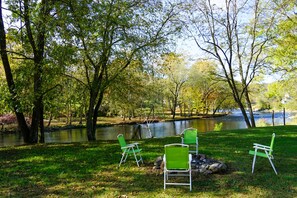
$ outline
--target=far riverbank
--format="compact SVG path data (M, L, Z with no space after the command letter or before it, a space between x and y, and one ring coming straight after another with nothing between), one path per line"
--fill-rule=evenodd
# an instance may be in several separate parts
M97 123L97 127L107 127L117 125L129 125L142 124L162 122L178 121L183 120L203 119L221 117L229 114L223 113L218 114L203 114L192 116L181 116L177 115L174 119L169 117L164 118L158 117L147 119L140 117L129 118L117 117L98 117ZM48 125L49 121L47 120L44 121L45 128L45 132L49 132L61 130L74 129L86 128L86 124L85 120L80 121L80 118L74 118L73 117L71 121L67 121L67 118L60 118L51 120L49 127ZM8 124L2 121L1 125L0 133L5 134L13 133L17 133L18 130L16 120L15 118L9 119L15 121L13 122L10 121Z

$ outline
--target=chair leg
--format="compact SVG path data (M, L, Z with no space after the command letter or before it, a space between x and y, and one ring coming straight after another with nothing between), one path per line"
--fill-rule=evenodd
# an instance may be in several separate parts
M133 153L138 167L139 167L139 165L137 157L133 149Z
M121 163L126 161L127 155L125 151L122 153L122 156L119 164L118 167L120 167ZM125 158L125 159L124 160L124 158Z
M268 159L276 175L278 174L272 161L270 157L268 157Z
M143 160L140 152L138 152L139 158L138 162L142 162L143 165Z
M256 156L257 150L255 150L255 152L252 165L252 173L254 173L254 168L256 160Z
M143 165L143 160L141 154L139 153L140 158L139 161L142 162Z
M142 162L143 163L142 157L140 153L141 152L138 152L139 158L140 159L138 159L136 154L133 148L132 148L135 159L138 167L139 167L139 162Z
M190 191L192 191L192 178L191 173L192 171L190 169L189 173L189 177L190 185Z
M196 154L198 157L198 144L196 144Z
M167 177L166 174L166 170L164 170L164 191L166 188L166 181Z

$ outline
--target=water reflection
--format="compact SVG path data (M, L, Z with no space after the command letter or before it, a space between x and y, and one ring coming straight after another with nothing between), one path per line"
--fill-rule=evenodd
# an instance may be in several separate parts
M19 145L23 144L23 138L21 134L17 133L18 134L0 134L0 147L6 146Z
M135 131L139 129L140 134L142 138L149 138L152 136L157 138L178 135L186 128L192 127L197 128L199 132L213 131L215 124L222 122L223 124L222 130L231 129L239 129L246 128L245 123L240 113L234 113L234 114L222 117L216 118L202 119L186 120L171 122L167 122L151 123L147 125L141 124L140 126L136 125L118 125L110 127L101 127L97 129L96 136L96 140L115 140L118 134L122 133L128 139L132 138ZM45 142L49 143L58 142L82 142L87 141L87 136L86 129L71 129L69 130L63 130L49 133L45 133ZM21 134L0 134L0 146L4 146L19 145L23 144L23 140ZM256 122L261 121L266 123L272 125L271 114L265 113L255 115ZM275 113L275 125L283 125L283 117L282 113ZM294 122L293 117L296 114L290 114L290 113L286 115L286 123L289 124Z

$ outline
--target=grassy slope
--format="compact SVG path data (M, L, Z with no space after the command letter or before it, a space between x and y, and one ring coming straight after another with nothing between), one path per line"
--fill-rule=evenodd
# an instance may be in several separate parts
M164 144L180 142L180 137L174 137L140 140L145 164L138 168L132 158L129 158L127 163L122 165L120 169L117 168L121 153L117 141L98 141L91 143L59 144L48 144L0 148L0 197L121 197L155 197L189 197L193 196L208 197L296 197L297 193L297 126L288 126L284 127L276 127L258 128L250 130L232 130L216 132L199 133L199 152L205 154L209 157L224 161L230 167L226 174L215 174L211 175L193 174L193 191L189 192L188 187L168 187L164 192L163 187L163 174L158 170L153 170L154 160L164 152ZM280 175L275 175L267 159L258 159L256 164L255 173L251 173L252 156L247 154L254 142L265 144L269 144L272 132L276 132L275 149L275 158L274 163Z

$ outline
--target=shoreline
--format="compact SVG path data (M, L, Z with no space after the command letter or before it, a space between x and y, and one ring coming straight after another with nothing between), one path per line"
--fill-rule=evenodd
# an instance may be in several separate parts
M176 118L172 119L168 118L162 119L158 118L145 120L142 120L138 118L134 118L130 120L123 120L122 118L116 117L99 117L98 122L96 126L97 128L104 127L108 127L118 125L129 125L144 124L149 123L168 122L179 121L183 120L202 119L213 118L220 117L228 115L227 113L223 114L217 114L213 115L211 114L197 115L199 116L183 117L177 116ZM86 128L86 124L72 124L68 125L66 124L60 125L58 121L56 122L58 123L53 123L52 126L46 127L44 128L46 133L51 132L62 130L73 129ZM0 134L12 134L20 132L16 129L16 126L15 126L10 129L4 128L0 130ZM14 125L16 125L17 124L15 122ZM8 125L3 125L6 126L10 126Z

